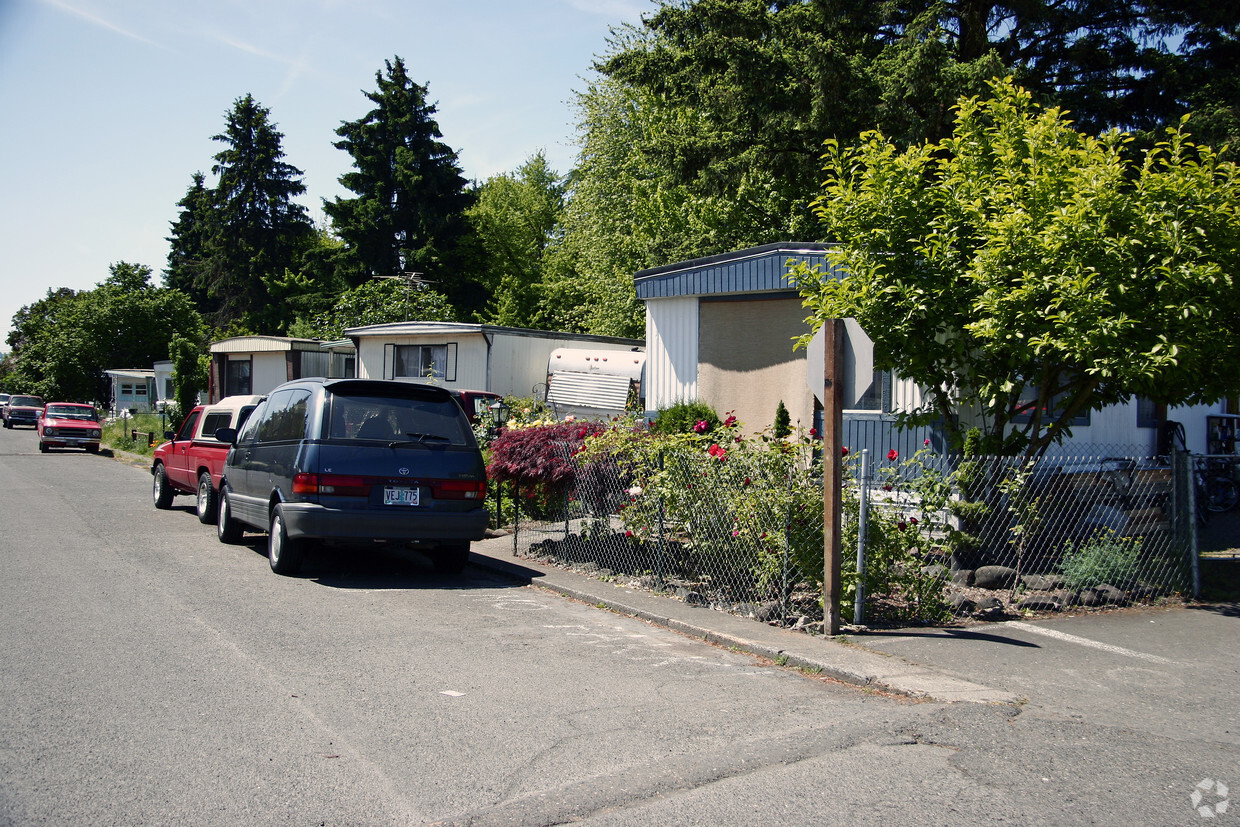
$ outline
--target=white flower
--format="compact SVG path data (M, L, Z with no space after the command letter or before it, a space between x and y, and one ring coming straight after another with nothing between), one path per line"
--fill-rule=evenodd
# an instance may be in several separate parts
M635 485L628 489L628 494L633 497L640 496L643 492L643 488L639 485Z

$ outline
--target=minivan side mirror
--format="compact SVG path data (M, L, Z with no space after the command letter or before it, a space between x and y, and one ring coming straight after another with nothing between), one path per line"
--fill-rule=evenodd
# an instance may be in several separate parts
M216 430L214 434L215 440L235 446L237 435L237 429L229 427L224 427Z

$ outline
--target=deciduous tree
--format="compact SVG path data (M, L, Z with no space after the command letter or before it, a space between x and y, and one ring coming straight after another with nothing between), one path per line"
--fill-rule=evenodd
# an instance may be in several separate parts
M957 439L972 426L983 430L983 450L1037 455L1069 433L1073 417L1140 394L1172 405L1213 402L1240 389L1240 294L1234 281L1240 270L1240 170L1208 147L1194 145L1179 126L1135 162L1126 150L1132 136L1114 130L1098 137L1074 130L1065 111L1039 108L1028 90L996 80L990 99L962 98L951 137L903 150L879 132L867 132L856 147L832 143L826 156L826 181L815 207L828 237L840 243L828 257L844 276L838 279L800 269L795 276L815 326L826 318L855 317L875 342L875 366L919 383L926 401L914 418L940 419Z
M493 176L478 188L476 201L466 212L481 253L477 268L480 278L491 298L481 316L489 323L520 327L538 327L541 298L538 288L543 279L548 251L557 236L564 213L566 185L564 179L550 167L543 152L539 152L527 160L515 173Z

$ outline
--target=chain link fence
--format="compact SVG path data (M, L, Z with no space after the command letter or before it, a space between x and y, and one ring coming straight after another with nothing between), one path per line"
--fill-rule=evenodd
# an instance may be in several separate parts
M921 451L905 459L893 449L879 458L862 451L845 457L842 615L860 624L950 623L966 618L996 619L1028 613L1157 600L1194 591L1196 533L1205 513L1200 504L1204 476L1187 455L1159 460L1114 447L1085 455L1049 455L1030 465L1009 457L962 458ZM511 526L515 553L638 587L671 593L686 601L796 628L822 628L823 500L821 459L802 446L733 452L714 444L710 450L664 451L642 461L583 459L565 445L563 459L574 470L562 494L549 498L509 484L494 487L516 507Z

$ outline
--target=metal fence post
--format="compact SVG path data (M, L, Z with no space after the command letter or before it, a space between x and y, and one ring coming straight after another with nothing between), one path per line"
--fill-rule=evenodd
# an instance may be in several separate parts
M1200 580L1198 530L1198 509L1196 485L1196 467L1193 455L1186 451L1176 451L1177 466L1182 466L1182 470L1177 467L1177 475L1182 478L1185 493L1187 538L1186 543L1191 581L1192 596L1196 598L1200 596Z
M665 581L665 547L664 506L662 493L659 493L657 510L658 520L658 539L656 545L656 574L658 585L662 588ZM664 456L661 450L658 455L659 478L665 480L664 469Z
M520 513L519 504L520 500L518 483L514 480L512 482L513 494L512 498L514 514L513 515L513 555L518 557L518 541L520 517Z
M866 559L865 552L867 536L868 506L868 449L862 449L860 457L858 528L857 557L857 579L854 602L854 624L859 625L864 623Z
M792 526L793 522L794 486L795 467L793 462L789 460L787 476L788 488L788 502L785 514L784 539L780 592L780 606L781 616L787 618L791 591L790 562L791 549L794 541Z

